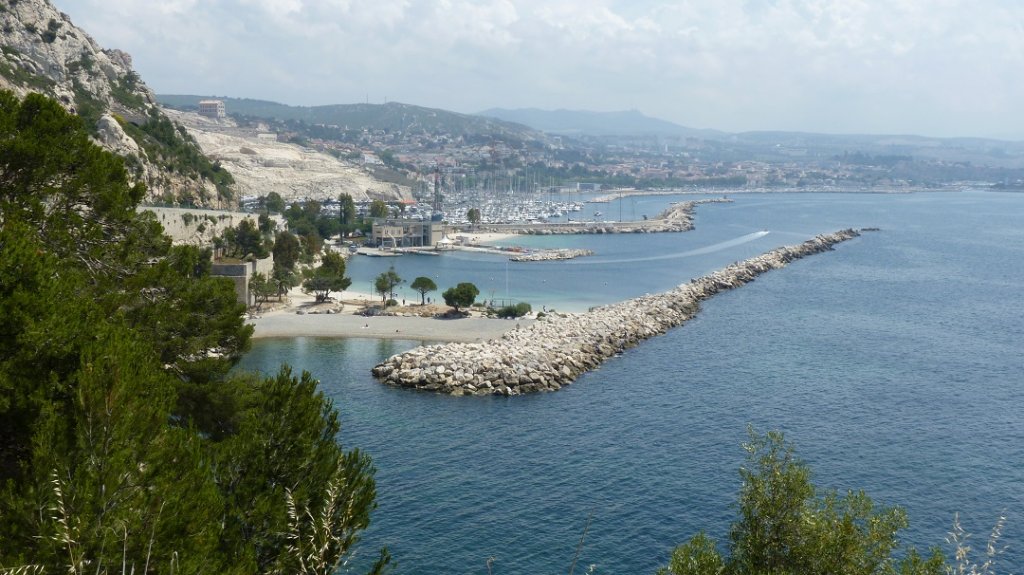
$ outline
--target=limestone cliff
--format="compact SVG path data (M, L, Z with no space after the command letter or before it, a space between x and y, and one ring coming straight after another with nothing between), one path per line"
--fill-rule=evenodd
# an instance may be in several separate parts
M0 89L10 90L22 96L30 92L39 92L54 98L83 118L98 144L124 157L135 178L147 184L149 200L218 207L234 203L231 175L204 156L187 132L171 122L156 104L154 95L132 68L131 56L119 50L102 49L90 36L73 24L67 15L59 11L47 0L0 0Z
M357 202L381 199L387 201L412 200L410 187L377 180L363 168L321 152L295 144L277 141L275 135L238 127L231 118L213 119L189 112L166 109L165 113L176 123L185 127L207 156L219 163L233 175L239 198L265 195L274 191L287 201L309 199L321 201L337 199L340 194L348 194Z

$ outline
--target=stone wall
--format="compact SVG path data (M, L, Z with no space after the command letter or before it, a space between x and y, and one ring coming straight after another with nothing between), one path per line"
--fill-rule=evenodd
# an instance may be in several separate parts
M165 232L175 244L188 244L206 247L212 247L214 236L221 235L228 227L236 227L243 220L248 219L258 226L258 214L247 212L149 206L138 206L138 211L149 211L154 213L158 222L163 226ZM276 222L276 230L280 231L286 229L286 222L282 215L272 214L270 218Z
M389 358L372 369L373 375L386 384L458 395L516 395L533 392L557 390L573 381L581 374L597 367L608 358L687 321L698 312L700 302L720 292L744 285L762 273L783 267L793 260L830 250L836 244L861 235L858 230L848 229L816 237L801 244L777 248L759 256L729 266L664 293L642 297L594 309L584 314L546 316L526 328L509 331L500 338L481 343L458 343L421 347Z

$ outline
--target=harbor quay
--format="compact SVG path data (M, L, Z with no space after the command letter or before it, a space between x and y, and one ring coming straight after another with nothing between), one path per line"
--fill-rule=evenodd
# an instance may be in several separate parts
M724 197L680 202L674 204L656 216L648 219L632 221L582 221L531 223L485 224L476 227L481 231L526 235L594 234L639 233L657 233L689 231L693 229L694 208L699 205L713 203L729 203L733 201Z

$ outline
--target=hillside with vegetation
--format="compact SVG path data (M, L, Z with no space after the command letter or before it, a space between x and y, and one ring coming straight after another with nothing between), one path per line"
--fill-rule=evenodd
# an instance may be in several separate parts
M90 135L105 148L123 157L132 180L146 184L146 199L150 201L212 207L225 207L235 203L232 175L206 157L185 130L168 119L156 104L156 98L132 67L131 56L121 51L101 48L88 34L74 25L66 14L60 12L47 0L4 0L0 5L0 87L22 96L35 91L53 98L70 111L81 116Z
M365 130L374 131L378 130L411 134L445 135L470 141L516 141L521 142L546 141L544 134L520 124L500 120L395 102L383 104L344 104L306 107L288 105L260 100L220 97L230 114L243 118L254 118L284 122L299 122L312 126L333 127L343 132L358 134ZM161 95L156 98L161 104L178 109L189 110L197 109L199 101L210 97L191 95Z
M341 194L348 194L360 201L368 201L379 198L389 201L400 201L412 198L408 181L388 181L373 170L374 166L364 165L357 161L346 159L328 149L319 150L310 145L287 141L263 130L239 127L233 118L213 119L194 113L165 108L163 112L175 123L184 127L206 156L230 172L234 180L234 190L241 199L261 197L274 192L289 201L311 199L321 201L335 199Z

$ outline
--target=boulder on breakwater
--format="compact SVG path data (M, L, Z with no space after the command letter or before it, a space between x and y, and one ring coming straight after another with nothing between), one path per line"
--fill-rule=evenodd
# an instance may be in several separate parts
M547 316L524 329L509 331L501 337L481 343L456 343L421 347L391 357L371 369L373 375L385 384L457 395L484 395L499 394L508 396L541 391L554 391L572 382L581 374L597 367L608 358L684 323L696 315L700 302L720 292L744 285L762 273L783 267L793 260L830 250L834 245L861 235L857 230L847 229L830 234L820 235L800 244L780 247L683 284L669 291L596 308L584 314Z

